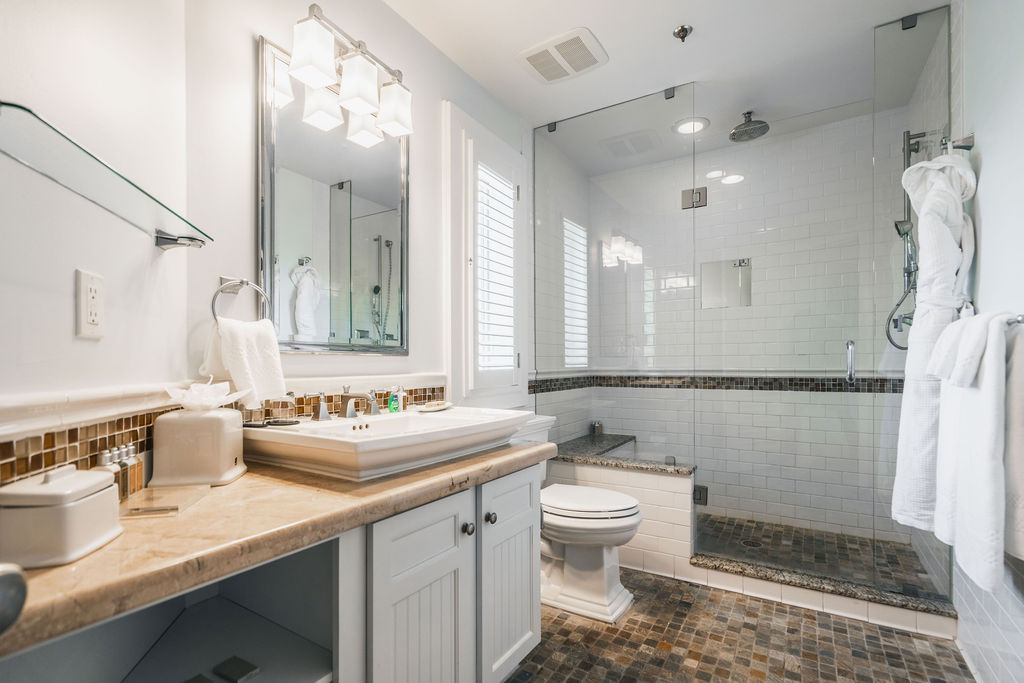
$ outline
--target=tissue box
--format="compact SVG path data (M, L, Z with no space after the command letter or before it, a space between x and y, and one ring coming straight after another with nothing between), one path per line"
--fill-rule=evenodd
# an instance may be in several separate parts
M171 486L201 484L216 486L228 484L244 474L242 415L238 410L219 408L214 410L196 411L182 410L163 414L155 420L153 430L153 475L148 486Z

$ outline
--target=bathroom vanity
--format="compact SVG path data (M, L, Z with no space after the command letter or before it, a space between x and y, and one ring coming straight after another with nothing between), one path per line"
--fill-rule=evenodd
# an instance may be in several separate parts
M28 572L28 600L18 623L0 637L0 680L51 680L183 681L202 673L214 680L213 666L234 654L261 667L260 680L317 681L502 680L540 640L539 556L541 463L557 454L553 444L522 442L371 482L357 483L257 463L233 485L217 489L177 517L127 521L123 536L95 553L64 567Z

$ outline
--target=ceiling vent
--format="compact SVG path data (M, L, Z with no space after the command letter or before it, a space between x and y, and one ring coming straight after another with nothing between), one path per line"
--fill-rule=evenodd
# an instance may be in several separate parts
M531 73L541 81L549 83L573 77L608 62L608 55L590 30L585 28L577 28L567 33L557 36L520 53L519 58Z

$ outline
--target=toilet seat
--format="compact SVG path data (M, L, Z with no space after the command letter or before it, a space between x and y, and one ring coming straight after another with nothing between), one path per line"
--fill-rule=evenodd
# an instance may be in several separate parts
M610 519L630 517L639 513L639 503L635 498L619 492L593 487L559 484L554 484L541 490L540 495L542 512L564 518L581 519Z

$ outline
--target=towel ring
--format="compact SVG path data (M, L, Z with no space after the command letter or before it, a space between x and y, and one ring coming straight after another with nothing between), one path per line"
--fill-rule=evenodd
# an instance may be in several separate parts
M259 294L266 306L268 313L270 309L270 301L266 292L259 286L245 279L239 279L226 282L216 289L211 301L211 311L215 320L217 320L216 303L221 293L229 291L237 294L242 287L249 287L255 290ZM265 317L269 318L269 314Z

